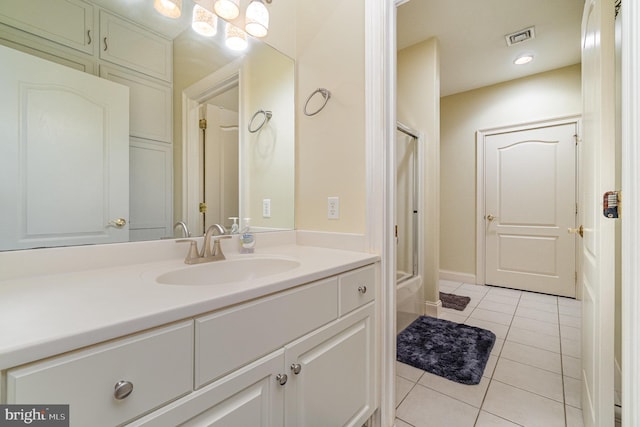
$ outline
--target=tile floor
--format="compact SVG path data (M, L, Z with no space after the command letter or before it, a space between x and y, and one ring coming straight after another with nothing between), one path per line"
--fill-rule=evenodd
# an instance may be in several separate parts
M397 361L397 412L396 427L507 427L514 426L537 427L583 427L580 397L581 383L580 376L581 358L580 347L581 303L572 299L500 288L441 281L439 291L472 297L465 311L443 309L442 318L491 330L497 338L482 379L478 385L461 385Z

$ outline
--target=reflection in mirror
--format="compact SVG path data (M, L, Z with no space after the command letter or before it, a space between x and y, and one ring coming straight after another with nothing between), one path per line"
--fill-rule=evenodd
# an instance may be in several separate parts
M93 138L72 120L82 116L85 121L92 108L78 106L83 102L107 108L106 101L92 99L94 91L71 86L45 101L31 93L5 87L5 93L17 93L11 114L4 114L0 125L2 182L0 186L0 216L6 219L0 227L0 250L168 238L182 236L181 228L173 225L184 220L194 236L201 235L205 225L216 222L231 227L230 217L250 218L253 230L293 229L294 61L264 43L250 38L247 52L230 52L224 45L224 21L218 23L218 35L210 38L197 35L190 27L192 0L183 0L183 17L173 21L155 13L152 1L132 3L126 0L24 0L0 3L0 45L26 53L25 57L56 63L63 75L71 70L94 81L113 85L112 93L128 92L128 124L123 129L93 134L117 136L117 158L129 158L114 168L116 155L108 154L106 141L88 144ZM185 90L229 67L235 68L236 87L217 93L198 93L195 119L187 121ZM257 109L273 110L273 118L255 135L247 131L248 122ZM66 145L60 145L47 138L56 129L34 119L39 116L53 120ZM199 118L217 122L217 130L199 128ZM12 73L21 76L25 68L40 69L40 65L23 65ZM125 205L112 203L106 195L117 193ZM26 122L41 124L27 133ZM199 213L200 202L207 204L207 213ZM61 119L59 112L70 109L70 115ZM25 121L24 111L30 112L32 121ZM127 107L109 107L123 113ZM72 83L81 80L70 74ZM76 96L76 101L68 101L70 94Z

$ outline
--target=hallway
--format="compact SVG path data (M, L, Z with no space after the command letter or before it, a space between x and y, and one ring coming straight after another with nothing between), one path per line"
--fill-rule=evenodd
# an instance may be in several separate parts
M535 427L583 427L580 397L581 345L581 302L572 299L507 289L440 280L440 292L470 296L471 300L464 312L445 308L440 318L492 330L497 338L480 384L471 386L456 383L401 363L397 362L396 402L397 408L396 427L511 427L516 426Z

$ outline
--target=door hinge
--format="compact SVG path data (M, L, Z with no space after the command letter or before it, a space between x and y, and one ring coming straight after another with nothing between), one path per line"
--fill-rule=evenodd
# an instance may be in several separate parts
M578 207L578 203L576 203L575 208L575 214L577 215L579 212Z
M200 119L199 122L199 128L202 129L207 129L207 120L205 119Z
M579 136L578 134L574 134L575 144L576 145L578 145L579 141Z
M206 213L207 211L207 204L203 202L199 203L199 212L202 213Z
M607 218L613 219L620 218L621 212L621 191L606 191L603 196L603 215Z

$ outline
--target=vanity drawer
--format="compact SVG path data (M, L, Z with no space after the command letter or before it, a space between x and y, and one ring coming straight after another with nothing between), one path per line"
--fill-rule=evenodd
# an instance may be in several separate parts
M370 265L350 272L345 273L339 276L339 315L341 316L373 300L375 296L376 286L376 274L374 265Z
M12 369L7 372L7 403L38 404L69 404L70 425L77 427L96 425L118 425L151 410L192 390L193 349L193 321L186 321L149 332L106 343L58 357ZM127 397L116 399L116 384L120 381L129 381L133 386L133 390Z
M195 320L195 387L198 388L235 369L248 363L337 318L337 285L338 279L334 277L307 285L250 303L239 305Z

